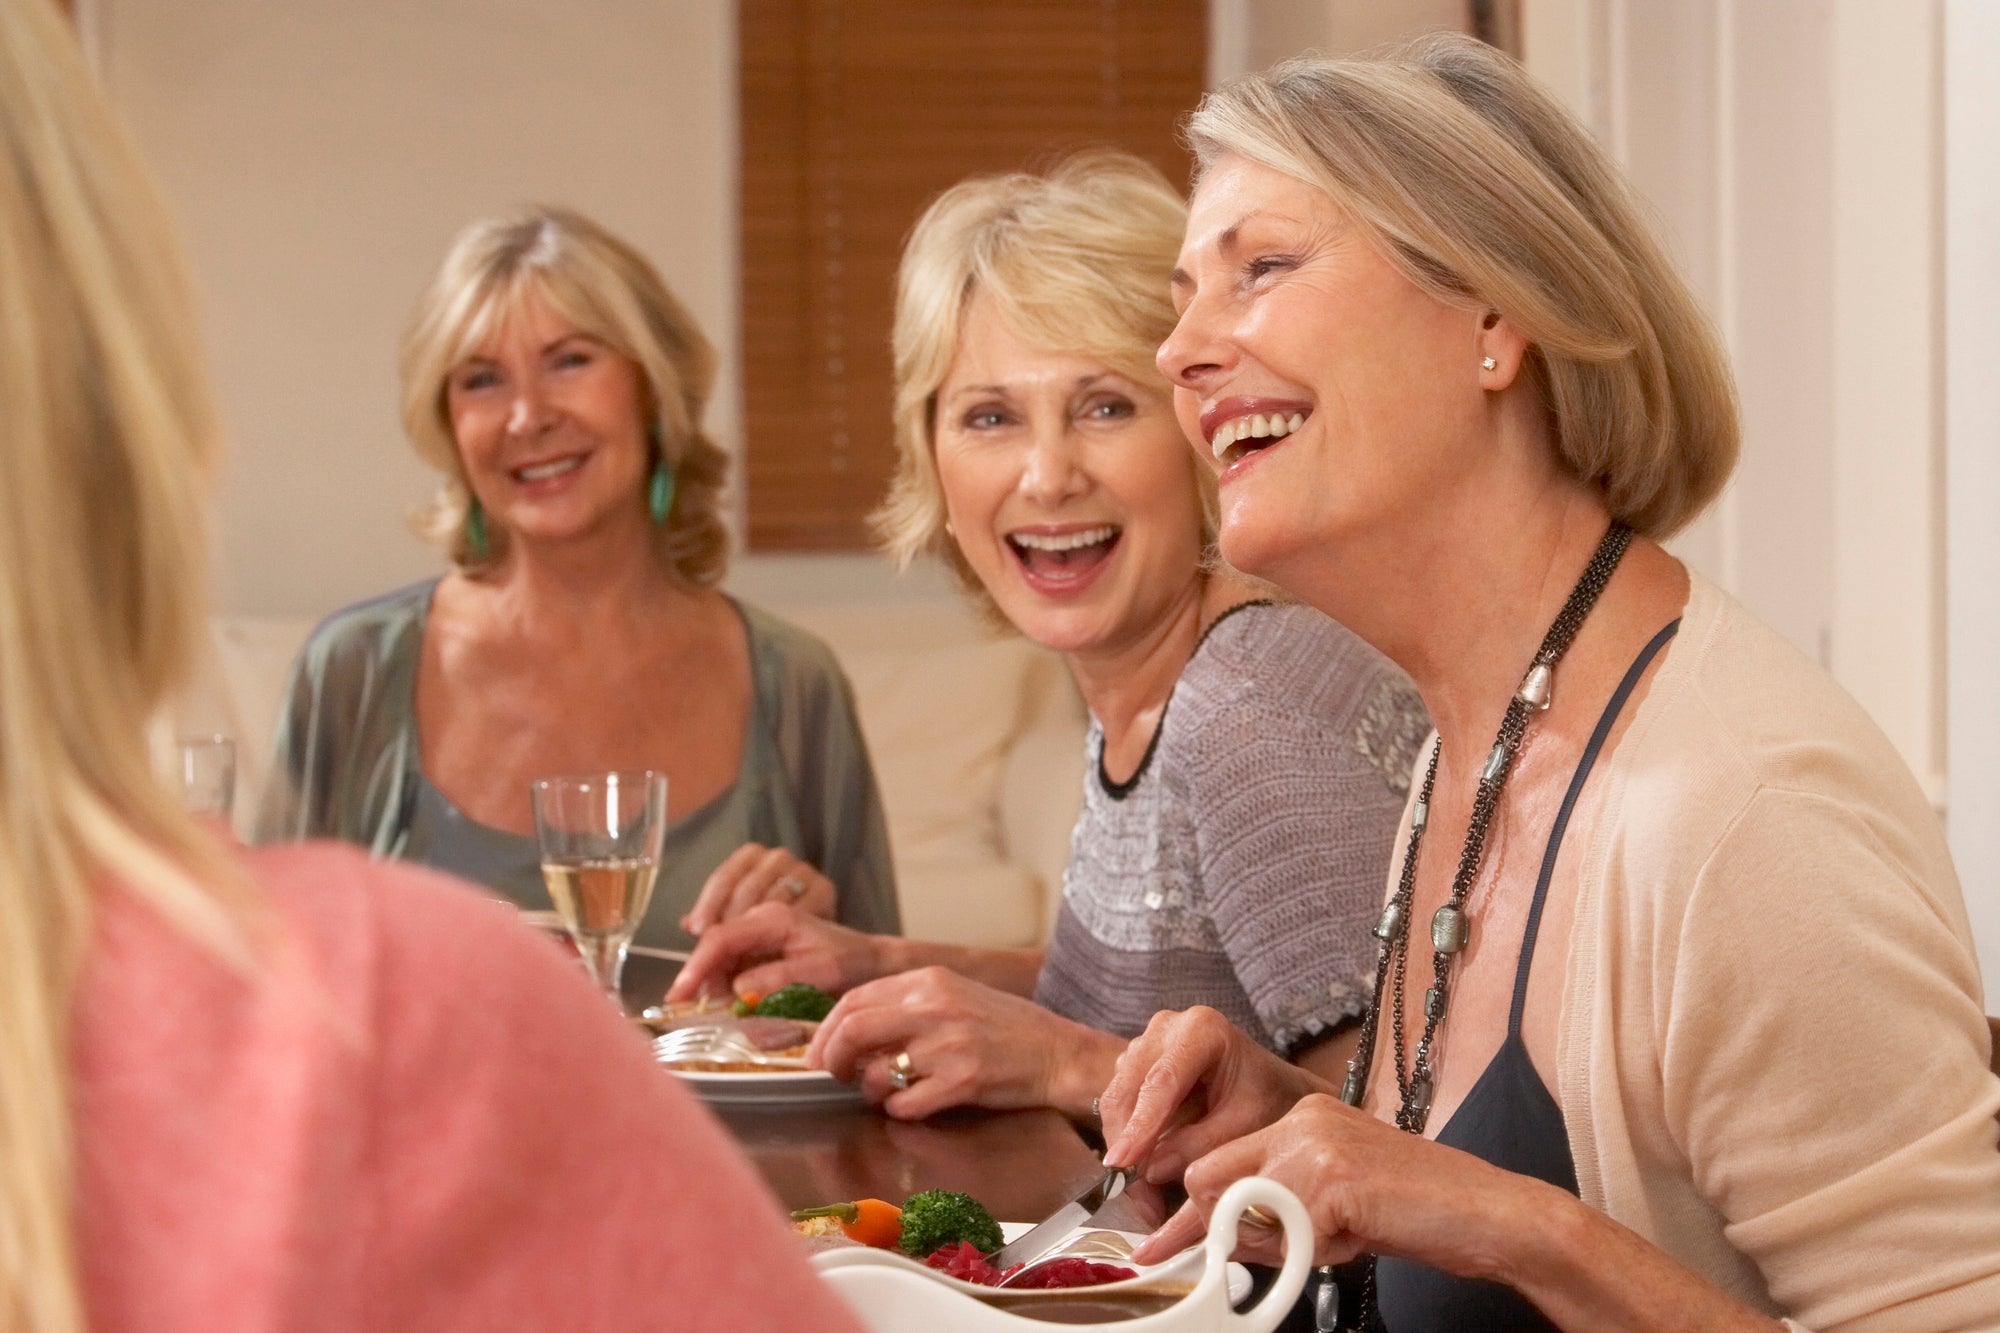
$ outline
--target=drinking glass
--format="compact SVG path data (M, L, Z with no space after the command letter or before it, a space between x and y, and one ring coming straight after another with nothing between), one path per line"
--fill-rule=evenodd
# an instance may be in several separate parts
M532 783L531 796L544 879L556 909L600 988L615 1002L621 1003L620 981L629 943L651 900L665 834L667 787L665 775L652 771L615 771L544 778Z
M193 814L212 817L228 823L232 817L236 770L236 751L233 739L222 735L182 738L175 745L174 771L184 808Z

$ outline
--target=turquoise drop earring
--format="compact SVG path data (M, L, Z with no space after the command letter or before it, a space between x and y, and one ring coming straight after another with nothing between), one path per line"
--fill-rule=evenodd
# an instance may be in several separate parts
M474 562L485 562L489 556L489 546L484 511L480 502L475 495L470 500L464 523L464 540Z
M654 422L647 427L655 458L648 489L648 505L652 524L657 527L665 524L676 494L676 478L667 461L658 423Z
M675 476L663 457L657 459L649 483L649 507L652 523L656 526L664 525L672 505L676 489Z

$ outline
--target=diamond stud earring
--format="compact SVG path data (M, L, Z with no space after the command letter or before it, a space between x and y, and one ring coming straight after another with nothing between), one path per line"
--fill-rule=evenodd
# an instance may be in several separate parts
M1482 359L1481 364L1482 368L1488 371L1491 371L1497 368L1497 360L1491 356L1487 356Z

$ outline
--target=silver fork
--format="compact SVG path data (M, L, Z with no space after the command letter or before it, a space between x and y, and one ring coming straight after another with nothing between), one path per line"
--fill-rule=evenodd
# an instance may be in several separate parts
M694 1062L711 1063L748 1063L776 1068L803 1069L807 1066L802 1058L778 1055L759 1049L737 1030L723 1027L703 1026L679 1029L662 1035L654 1040L653 1047L656 1059L668 1063Z

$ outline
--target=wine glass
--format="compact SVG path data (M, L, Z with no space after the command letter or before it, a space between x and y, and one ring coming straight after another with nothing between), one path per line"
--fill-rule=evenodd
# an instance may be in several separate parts
M666 776L649 770L555 776L534 781L531 796L543 876L556 909L600 988L616 1003L622 1004L620 982L629 944L650 903L666 829Z
M184 738L175 743L174 773L184 808L193 814L216 818L227 824L232 816L236 769L236 751L233 739L222 735Z

